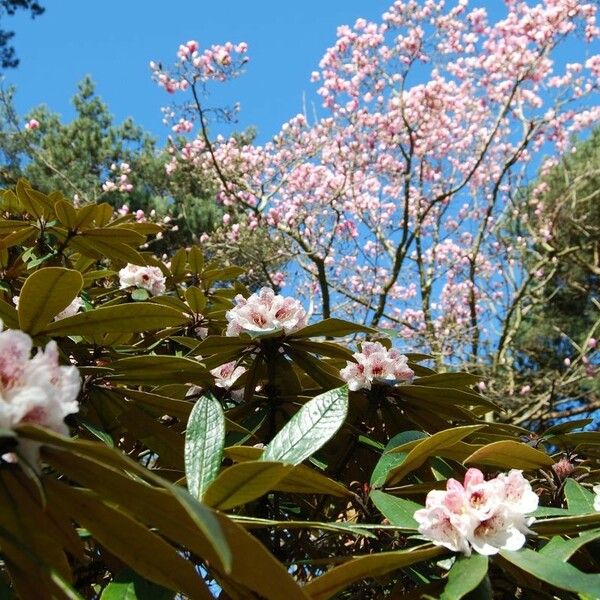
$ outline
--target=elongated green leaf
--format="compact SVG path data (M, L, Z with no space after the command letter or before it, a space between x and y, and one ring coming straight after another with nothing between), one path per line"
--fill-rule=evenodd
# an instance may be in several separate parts
M5 327L10 328L14 328L18 329L19 325L18 314L15 308L0 298L0 317Z
M600 527L600 512L596 512L591 514L574 516L554 517L544 519L540 519L532 524L530 528L541 535L568 535L580 533L580 532Z
M225 436L225 417L220 403L211 393L198 399L190 415L187 426L185 441L185 470L188 489L193 497L201 499L209 486L215 479L219 472L222 460Z
M214 379L203 365L195 360L182 357L167 355L157 355L155 356L137 356L117 360L112 365L115 373L114 378L126 383L143 385L175 383L196 383L200 385L211 385Z
M548 555L540 556L540 554L528 549L524 549L517 552L501 551L500 555L507 561L540 580L544 586L548 585L575 593L588 595L592 598L600 598L600 575L584 573L568 563L555 559Z
M573 479L570 478L566 480L564 487L564 493L566 498L569 511L573 514L589 514L595 512L594 503L595 495L590 491L589 491Z
M418 525L414 518L415 511L424 507L412 501L390 495L379 490L372 490L369 497L378 509L388 520L393 525L409 530L417 531Z
M313 600L326 600L333 597L337 593L357 581L368 578L378 577L423 561L438 557L448 552L445 548L429 546L409 550L393 552L388 552L352 558L347 562L332 569L308 583L304 588Z
M34 335L43 329L52 319L72 302L83 286L83 276L77 271L59 267L49 267L40 269L29 276L23 285L20 296L18 309L20 329Z
M384 484L390 470L400 465L404 461L409 449L404 452L400 452L390 453L389 451L395 448L410 442L418 442L418 440L428 437L426 433L421 431L411 430L399 433L391 439L386 446L385 451L381 456L372 473L370 483L372 487L377 487Z
M231 568L232 555L219 523L212 511L192 498L184 488L168 483L114 450L81 441L69 440L70 444L60 444L60 452L53 448L43 448L43 454L45 459L68 477L93 490L104 498L126 510L141 522L159 529L161 533L179 545L186 546L197 555L208 560L214 566L222 565L227 573ZM147 476L161 488L144 483L142 478ZM134 480L128 473L135 473L141 480ZM52 435L51 442L56 444L56 438Z
M437 451L443 448L447 448L452 446L483 426L479 425L470 425L441 431L427 438L420 442L410 450L405 459L399 466L392 469L388 472L388 477L386 484L390 485L401 481L407 474L421 466L431 456L435 456ZM389 453L395 453L399 449L391 449Z
M574 553L590 542L600 539L600 528L595 530L584 532L577 536L570 539L565 539L559 536L553 537L539 552L540 555L548 555L556 560L560 560L564 562L568 561Z
M303 406L290 420L267 446L262 456L262 460L269 461L279 461L289 464L300 464L330 440L344 423L348 409L348 392L347 385L343 387L328 391L312 399Z
M225 510L254 500L273 490L274 486L294 468L290 465L285 465L278 462L254 461L242 462L224 470L209 486L202 499L205 504L221 510Z
M175 593L165 588L152 583L136 574L133 570L128 569L124 571L103 590L100 600L171 600Z
M584 418L586 419L581 419L569 421L557 424L545 430L541 437L545 438L551 436L570 432L576 429L582 428L594 422L594 418Z
M289 335L288 338L298 339L322 336L341 337L356 333L376 333L376 329L335 318L329 318L317 323L305 327Z
M65 485L53 480L47 480L46 487L50 501L62 503L66 511L82 526L89 530L99 542L124 561L144 577L160 585L181 593L187 594L192 598L211 600L213 596L195 570L192 564L184 559L176 550L161 538L125 514L104 504L91 493Z
M448 574L448 581L439 600L459 600L472 591L476 589L486 575L488 570L488 557L483 555L473 554L469 557L460 557L456 559Z
M344 485L329 478L308 466L301 464L296 466L273 487L274 491L298 493L327 494L342 497L352 494ZM231 446L225 449L226 455L237 462L242 462L260 459L263 449L247 446Z
M152 303L145 303L139 302L98 308L84 313L80 313L53 323L44 328L43 333L55 336L82 335L102 334L110 332L123 333L137 333L177 326L186 323L188 319L185 315L172 308Z
M548 455L526 444L511 440L505 440L488 444L477 450L464 460L464 464L472 464L489 465L506 468L527 469L535 469L554 465L554 460Z

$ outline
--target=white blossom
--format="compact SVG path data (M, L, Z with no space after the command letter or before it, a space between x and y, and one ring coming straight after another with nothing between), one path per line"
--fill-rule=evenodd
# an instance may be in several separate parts
M54 341L49 342L44 350L39 349L32 359L31 354L33 346L31 337L22 331L9 329L3 331L0 323L0 428L11 429L22 423L30 423L40 425L62 434L68 434L68 429L63 419L68 415L78 412L79 407L77 399L81 383L77 368L73 366L60 366L57 346ZM21 449L29 452L29 458L37 459L37 451L21 441Z
M376 380L401 381L412 381L415 372L407 365L407 357L395 349L388 349L379 342L364 342L361 346L361 352L354 353L355 362L347 361L347 366L340 371L340 375L348 384L350 390L355 391L362 389L371 389L372 382Z
M164 294L165 290L165 277L160 268L152 266L141 266L129 264L119 271L119 277L121 289L132 287L142 288L148 291L153 296Z
M599 511L600 511L600 484L593 487L593 490L595 494L594 505L594 510Z
M226 332L226 336L235 336L245 332L265 332L282 329L288 334L307 326L307 314L300 302L290 297L279 296L270 288L264 287L257 293L253 294L247 299L240 295L235 296L236 306L226 313L228 324Z
M500 549L519 550L525 543L525 534L531 533L528 527L534 519L525 515L536 510L538 505L538 498L520 470L514 470L487 481L479 469L468 469L462 484L454 479L448 480L446 490L431 490L427 496L426 507L415 512L414 517L419 524L419 532L434 543L470 556L472 550L485 555L495 555Z
M236 362L234 361L222 365L210 371L215 378L215 386L222 388L229 389L242 374L246 372L245 368L241 366L236 367Z

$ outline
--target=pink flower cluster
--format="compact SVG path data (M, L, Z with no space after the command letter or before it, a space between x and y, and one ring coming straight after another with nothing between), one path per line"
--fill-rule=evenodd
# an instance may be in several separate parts
M215 378L215 386L226 389L231 388L238 378L246 372L245 368L241 366L236 366L236 362L234 361L222 365L210 371Z
M108 192L118 191L128 193L133 190L133 185L129 180L129 176L131 172L131 166L127 163L124 162L119 165L112 164L110 169L117 179L114 181L109 179L102 184L103 191Z
M235 77L240 73L242 68L248 61L247 53L248 47L245 42L234 44L230 42L220 45L213 45L201 52L197 41L191 40L179 46L177 53L180 62L172 73L163 69L162 64L152 61L150 63L150 67L153 73L154 80L169 93L187 90L191 84L197 81L206 82L211 80L222 81Z
M25 129L30 130L34 130L39 128L40 126L40 122L36 119L30 119L25 125Z
M348 384L350 390L355 391L362 389L371 389L371 383L383 380L390 381L412 381L415 372L407 365L407 357L394 348L389 350L379 342L364 342L361 346L362 351L354 354L355 362L347 362L347 366L340 371L340 375Z
M135 287L147 290L154 296L164 294L166 289L165 284L166 279L159 267L150 266L141 266L129 264L119 271L120 288L123 289L131 287Z
M245 332L264 332L282 329L287 334L307 326L307 314L300 302L293 298L276 295L272 288L264 287L257 293L253 294L247 299L240 295L235 296L236 306L226 313L227 325L226 336L235 336Z
M599 116L600 57L588 43L597 40L596 3L572 0L511 1L494 3L494 12L457 0L396 0L378 23L360 19L352 26L342 26L313 76L324 109L311 124L302 114L283 124L279 133L265 145L247 144L237 138L216 138L210 152L201 138L187 141L167 166L170 173L186 163L214 181L221 202L247 211L248 226L267 225L288 240L303 291L327 292L352 319L370 319L379 304L384 307L378 325L394 327L424 349L460 357L486 352L495 342L485 329L500 327L516 291L524 247L508 241L501 233L511 212L525 221L530 213L524 196L516 203L514 190L537 171L539 151L555 152L554 160L570 149L571 134L590 126ZM541 204L531 228L546 240L552 240L554 221ZM561 44L569 44L569 55L589 57L582 64L557 60ZM181 64L189 64L196 47L180 48ZM224 223L234 241L241 223ZM213 156L223 178L216 172Z
M453 478L448 480L446 490L433 490L428 493L425 508L416 511L414 517L419 525L418 531L435 544L470 556L472 550L480 554L491 555L498 553L501 549L518 550L525 544L525 533L531 533L528 527L535 519L525 515L537 510L539 499L520 470L513 470L486 481L482 472L477 469L471 468L466 472L463 484Z
M54 341L49 342L44 350L39 349L35 356L31 358L33 344L30 336L19 330L3 330L0 322L0 428L11 429L19 424L26 423L41 425L61 434L68 435L68 429L64 422L65 416L78 412L79 408L77 399L81 384L79 374L75 366L60 366L57 346ZM21 444L21 451L33 450ZM29 453L28 459L36 459L37 455Z

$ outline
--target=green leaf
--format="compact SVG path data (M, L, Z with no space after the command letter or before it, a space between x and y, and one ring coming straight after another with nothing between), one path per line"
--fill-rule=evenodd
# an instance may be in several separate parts
M195 360L182 357L166 355L152 355L148 356L137 356L120 359L111 364L115 372L114 379L131 384L146 385L157 385L171 383L196 383L200 385L212 385L214 379L203 365Z
M198 399L191 412L187 425L185 441L185 468L187 484L190 494L196 498L201 499L209 486L215 479L219 472L223 455L225 435L225 417L220 402L211 394L207 394Z
M572 430L582 428L594 422L594 418L587 418L583 419L573 420L562 423L557 424L545 430L541 437L544 438L554 435L565 433L572 431Z
M329 318L317 323L305 327L290 334L287 338L294 339L300 339L320 336L343 337L355 333L377 333L376 329L335 318Z
M44 328L43 333L54 336L83 335L88 335L108 333L138 333L182 325L188 321L187 317L173 308L151 303L130 303L126 304L98 308L84 313L80 313L53 323Z
M426 433L421 431L411 430L396 435L389 441L385 448L385 452L381 456L372 473L370 483L371 487L378 487L384 484L389 471L403 463L405 459L407 452L390 453L389 451L404 444L428 437Z
M531 525L531 529L541 535L568 535L580 533L580 532L600 527L600 512L595 512L591 514L572 516L556 517L537 520Z
M133 570L127 569L122 572L104 589L99 600L169 600L173 598L174 592L150 582L136 574Z
M399 466L392 469L388 472L388 477L386 484L391 485L400 481L409 473L424 464L430 456L434 456L442 449L450 447L469 435L483 427L482 425L469 425L441 431L425 439L413 447ZM397 449L393 449L388 452L391 454L397 452Z
M378 490L373 490L370 494L370 498L377 508L392 525L414 531L418 530L418 524L414 518L415 511L424 507L412 501L396 497Z
M34 335L41 331L59 313L71 303L83 287L83 276L77 271L59 267L47 267L38 270L30 275L25 282L20 293L18 315L21 330Z
M470 464L489 465L497 467L523 469L536 469L554 465L554 460L550 456L526 444L512 440L504 440L485 445L474 452L464 460L464 464Z
M269 461L279 461L289 464L299 464L318 450L334 436L346 419L348 408L348 390L346 385L326 392L310 400L296 413L268 445L263 452L262 460Z
M54 480L47 480L46 485L49 501L62 503L65 511L82 526L89 530L98 541L141 575L160 585L195 598L210 600L212 596L192 565L161 537L157 535L124 513L103 503L93 493L71 487Z
M569 512L576 515L595 513L594 502L595 498L594 494L586 489L573 479L569 478L565 481L564 492L567 502Z
M540 586L550 586L576 593L589 595L593 598L600 598L600 576L596 574L588 574L567 563L547 555L542 556L538 553L528 549L524 549L517 552L501 551L500 556L510 563L540 580Z
M574 553L587 544L600 538L600 529L596 529L591 531L585 532L577 536L570 539L565 539L559 536L553 537L539 552L540 555L550 555L553 559L565 562L569 560Z
M369 578L376 578L417 563L444 555L449 551L444 548L426 545L409 550L390 552L386 552L352 558L345 563L330 570L310 582L304 587L304 591L309 595L312 600L326 600L333 597L338 592L355 582Z
M225 510L254 500L273 490L274 486L280 481L293 469L293 465L285 465L278 462L256 461L248 461L231 466L224 470L208 488L202 499L205 504L220 510Z
M150 296L148 291L142 288L138 288L133 290L131 294L131 298L135 301L143 301L147 300Z
M459 600L472 591L476 589L486 576L488 569L488 557L483 555L473 554L469 557L457 557L448 574L448 581L439 600Z
M274 491L294 493L325 494L341 497L351 495L351 493L344 485L329 478L314 469L302 464L296 466L273 487ZM224 449L227 456L237 462L242 462L260 459L263 449L247 446L231 446Z

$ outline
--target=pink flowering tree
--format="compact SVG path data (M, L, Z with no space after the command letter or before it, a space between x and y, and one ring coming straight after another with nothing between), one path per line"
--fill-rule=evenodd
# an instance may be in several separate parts
M552 279L558 251L553 243L556 221L540 200L541 187L526 195L522 189L539 170L546 174L573 146L572 136L586 131L600 116L597 100L600 66L595 4L570 0L549 0L536 4L507 0L499 17L493 20L484 8L469 7L467 1L396 1L377 23L358 19L353 27L339 26L335 44L327 50L313 76L324 115L313 123L304 114L291 118L265 146L245 144L234 138L210 140L207 134L208 111L200 93L207 81L238 74L245 59L246 46L220 45L201 53L194 44L180 47L178 69L171 73L155 66L156 80L169 91L193 95L186 114L198 120L199 135L184 145L170 163L175 171L183 161L212 176L224 206L246 211L245 228L268 228L282 240L282 252L290 262L285 280L308 297L322 317L350 315L364 323L394 331L412 346L433 354L440 368L444 362L459 362L500 381L496 395L518 397L527 382L519 381L513 343L523 313L532 295ZM238 237L241 223L227 223L232 241ZM578 61L564 61L563 47ZM515 234L515 220L524 234Z

